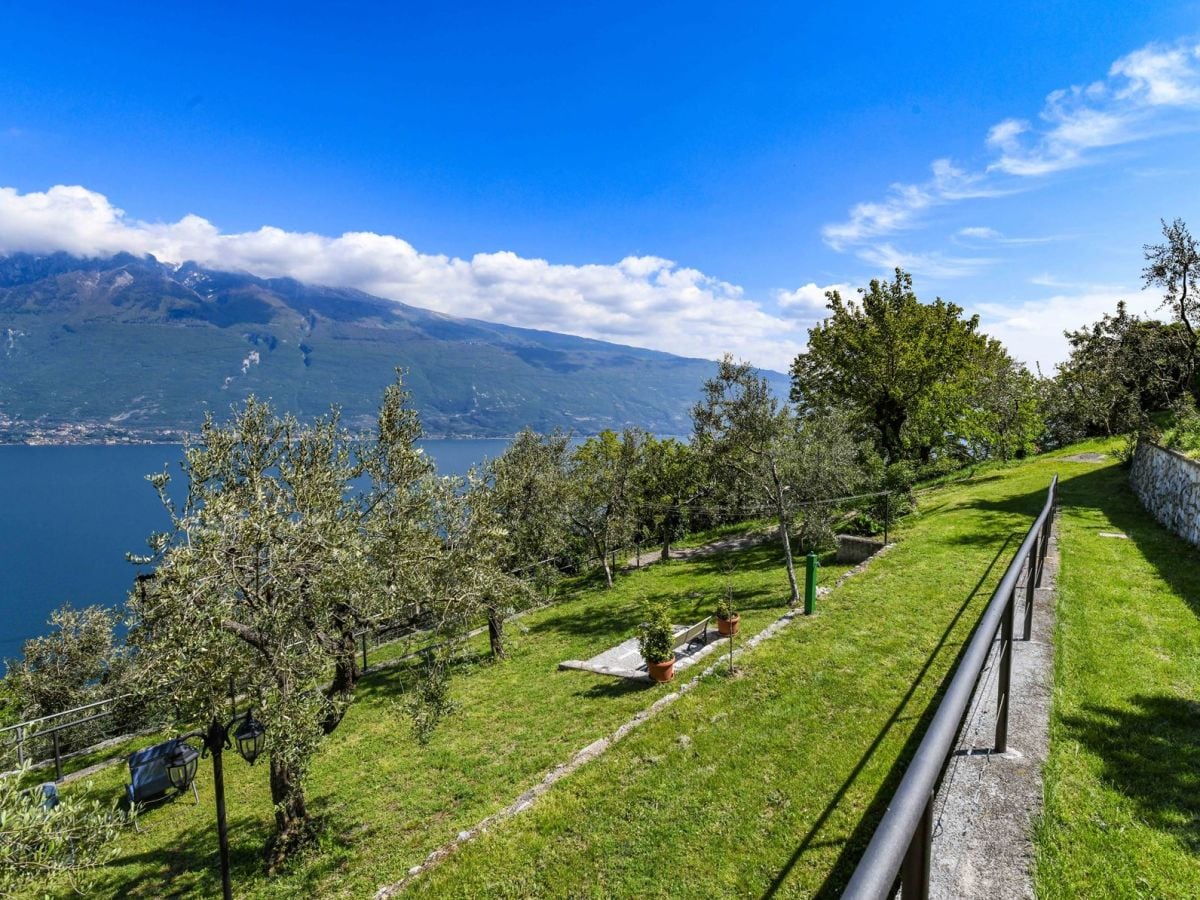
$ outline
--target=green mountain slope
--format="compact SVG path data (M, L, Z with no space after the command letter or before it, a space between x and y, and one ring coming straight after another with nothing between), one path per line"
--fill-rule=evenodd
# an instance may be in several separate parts
M60 254L44 257L19 254L0 259L0 441L164 439L197 426L208 408L220 415L252 392L304 417L319 414L338 402L352 428L370 424L382 390L401 366L428 433L434 436L507 436L527 425L543 431L561 426L583 434L635 424L668 435L690 431L689 410L715 366L711 362L564 335L447 316L354 291L206 270L190 263L175 267L124 254L107 259L83 260ZM786 392L786 378L769 372L777 391Z

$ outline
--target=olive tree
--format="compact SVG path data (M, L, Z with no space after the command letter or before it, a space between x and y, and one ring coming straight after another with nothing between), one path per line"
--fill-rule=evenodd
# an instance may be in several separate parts
M12 896L45 892L49 879L59 879L76 892L83 894L90 883L89 872L112 856L112 841L120 830L121 820L115 808L105 808L95 799L87 799L80 790L64 796L56 806L47 810L40 789L24 790L20 786L24 781L25 769L0 777L0 896Z
M473 476L471 490L466 494L469 510L468 529L480 533L475 546L485 571L491 571L493 585L483 604L487 614L491 652L496 659L504 657L504 618L514 610L517 601L532 595L531 584L546 580L554 570L551 563L566 550L570 525L567 514L568 486L566 471L569 436L559 431L544 436L526 428L518 435L501 456L488 462Z
M1195 292L1195 280L1200 270L1200 247L1183 220L1176 217L1169 225L1165 220L1161 221L1164 242L1160 244L1146 244L1143 248L1146 265L1143 271L1144 288L1159 287L1163 289L1163 306L1171 310L1174 320L1183 326L1186 333L1183 358L1186 374L1186 385L1196 398L1200 398L1200 386L1197 382L1198 329L1200 329L1200 301Z
M672 542L685 526L690 505L705 493L701 459L691 446L672 438L658 439L648 435L644 445L641 465L638 470L635 489L637 509L641 525L657 539L661 547L661 560L668 560Z
M794 451L795 423L790 409L773 395L766 379L757 375L748 362L736 362L727 354L718 364L717 376L705 382L702 399L693 409L694 447L710 461L711 469L719 478L723 470L745 479L759 501L772 510L777 520L790 590L790 603L799 603L800 596L793 560L790 534L791 504L787 479L788 459Z
M53 611L49 619L50 633L24 641L21 659L8 662L5 685L9 700L22 720L38 718L115 696L120 690L120 683L127 664L127 651L115 640L114 630L121 617L117 610L97 605L76 609L67 604ZM85 746L101 734L103 725L93 722L65 732L60 739L64 750Z
M256 712L266 726L276 830L265 852L270 871L311 838L314 829L306 806L304 783L311 757L324 737L338 726L355 689L354 631L395 617L408 597L428 594L426 576L441 550L422 487L430 468L413 445L418 432L399 382L385 394L374 439L363 446L341 427L337 411L308 425L273 413L269 406L252 398L223 426L208 415L197 440L186 445L182 469L188 483L186 498L178 508L167 493L168 474L150 476L173 521L173 530L150 538L156 570L150 590L131 596L132 634L143 687L167 695L182 722L219 721L230 677L254 701ZM356 489L356 478L370 476L370 489Z
M643 435L635 429L627 429L619 436L610 429L590 438L574 450L570 458L568 472L569 491L568 514L573 527L601 561L608 587L613 585L613 574L608 553L624 544L630 533L634 480L641 454Z

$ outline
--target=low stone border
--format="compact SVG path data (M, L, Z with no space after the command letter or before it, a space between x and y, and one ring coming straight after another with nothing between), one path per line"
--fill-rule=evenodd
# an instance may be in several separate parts
M557 782L598 757L631 732L696 687L704 677L714 674L722 664L723 660L709 666L686 682L680 684L677 690L661 697L608 735L597 740L578 751L566 762L547 772L539 782L518 796L515 801L466 830L459 832L455 839L430 852L420 864L413 866L399 882L379 888L374 900L386 900L400 893L419 876L439 864L467 843L528 809ZM733 654L734 661L772 638L798 618L804 618L803 609L799 607L789 610L736 649ZM832 586L818 588L818 595L824 595L840 586L848 579L864 571L870 563L884 555L895 544L888 544L873 556L841 575ZM708 646L715 648L723 643L718 641Z

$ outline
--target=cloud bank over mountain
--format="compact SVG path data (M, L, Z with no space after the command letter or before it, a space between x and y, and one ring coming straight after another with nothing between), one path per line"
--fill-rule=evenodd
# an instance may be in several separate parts
M291 232L267 225L251 232L225 233L202 216L189 215L169 224L133 220L101 194L81 186L57 185L42 193L0 188L0 253L65 251L83 257L105 256L124 251L176 264L191 260L207 267L248 273L260 277L292 277L308 283L357 288L372 294L453 315L596 338L695 357L716 358L727 351L767 368L785 370L804 343L806 328L821 312L806 303L804 318L777 315L745 295L740 287L656 256L631 256L612 264L563 265L506 252L477 253L469 259L422 253L398 236L354 231L337 236Z

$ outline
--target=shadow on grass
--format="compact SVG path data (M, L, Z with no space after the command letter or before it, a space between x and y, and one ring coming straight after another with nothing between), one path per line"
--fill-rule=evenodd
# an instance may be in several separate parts
M1185 601L1196 616L1200 619L1200 551L1162 526L1141 505L1128 482L1128 470L1116 465L1109 465L1065 480L1060 493L1063 503L1077 510L1094 509L1103 514L1109 524L1128 536L1142 555L1174 593Z
M866 809L857 827L844 844L842 850L825 880L814 896L831 898L839 896L898 785L937 708L939 702L969 643L967 639L961 646L938 689L914 725L895 762ZM964 614L1016 537L1010 533L949 622L905 694L846 779L814 822L788 861L764 893L763 898L772 898L779 892L791 871L806 851L815 848L814 840L842 801L891 730L901 720L905 710Z
M108 888L113 896L148 898L195 896L221 896L218 844L214 811L212 821L176 832L170 846L161 846L147 852L119 854L109 866L135 866L141 873L136 877L121 882L118 890L115 885L102 882L97 887ZM230 870L233 883L243 885L264 877L262 850L267 838L264 833L262 843L257 847L244 841L233 841L230 850ZM261 822L248 815L234 815L228 819L230 835L260 834ZM147 828L169 827L168 823L149 822L142 825Z
M1087 707L1078 715L1062 718L1069 737L1085 746L1101 759L1103 768L1102 778L1137 805L1137 821L1173 838L1192 853L1200 853L1200 792L1197 788L1197 774L1200 770L1200 702L1182 697L1137 695L1129 699L1135 709Z
M575 692L575 696L590 699L615 699L631 694L653 691L658 686L648 681L640 681L627 678L610 678L596 683L587 688Z

